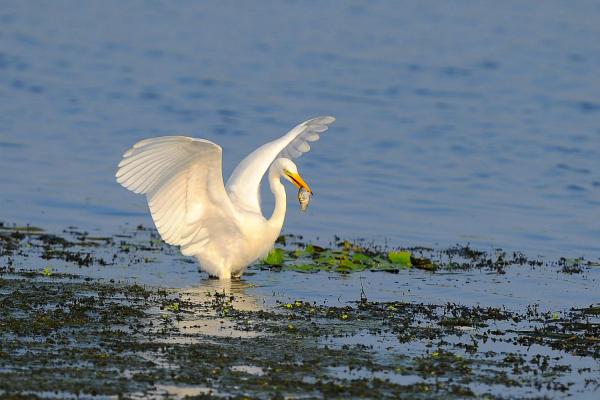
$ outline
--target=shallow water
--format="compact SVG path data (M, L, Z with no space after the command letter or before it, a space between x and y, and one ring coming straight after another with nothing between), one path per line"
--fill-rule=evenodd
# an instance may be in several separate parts
M327 113L339 119L310 153L299 160L300 170L316 193L307 215L300 214L292 198L285 230L327 240L335 236L389 241L398 245L444 246L469 242L482 249L517 249L532 255L593 257L600 255L600 173L597 168L600 157L600 46L600 5L596 2L503 2L499 4L449 3L348 2L314 3L278 2L258 4L178 2L72 2L32 3L4 1L0 11L0 218L13 222L39 224L48 228L75 225L87 230L113 233L124 224L151 223L143 198L127 192L114 182L115 167L122 153L140 138L170 134L185 134L211 139L223 146L225 176L245 154L307 118ZM265 193L265 209L272 205L269 192Z
M0 393L33 393L52 398L51 389L67 396L74 392L85 398L126 393L133 398L182 398L186 395L251 393L257 398L272 398L277 392L302 397L330 392L332 398L397 398L400 392L408 398L422 398L425 392L441 398L461 398L472 395L494 398L597 398L598 389L600 266L597 262L567 261L572 268L553 262L494 255L481 255L469 249L413 253L431 257L438 266L435 272L408 267L347 273L331 272L301 273L289 270L294 262L286 252L283 266L254 265L241 280L215 280L198 273L196 265L159 240L156 230L138 228L110 237L94 237L73 229L54 235L37 228L0 228ZM345 242L337 247L312 251L314 264L328 253L340 255ZM288 236L286 249L305 245ZM379 256L373 248L362 250L376 260ZM306 264L310 258L295 260Z

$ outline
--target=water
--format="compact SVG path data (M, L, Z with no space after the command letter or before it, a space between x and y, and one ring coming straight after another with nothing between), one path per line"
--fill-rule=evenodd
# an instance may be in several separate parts
M402 269L396 273L365 271L347 274L322 272L308 274L274 268L252 268L239 280L202 279L195 263L182 257L176 248L159 244L153 230L133 230L112 238L82 237L80 231L53 236L34 231L24 235L3 227L0 231L0 276L1 330L5 362L0 371L0 393L32 390L44 397L69 396L71 392L88 399L96 386L100 395L115 392L137 398L181 397L209 393L255 393L259 399L287 391L278 371L291 376L299 389L287 389L311 396L317 381L335 382L341 389L362 380L388 382L395 394L387 397L423 398L422 392L432 390L438 398L464 398L453 389L472 390L477 398L489 394L513 398L557 398L598 399L599 381L598 310L600 267L583 267L579 273L566 273L556 264L506 266L503 274L486 267L442 268L434 273L417 269ZM208 366L206 372L179 376L200 364ZM19 373L25 367L39 382L33 384ZM385 398L371 390L363 396L353 393L353 397ZM333 348L336 352L326 364L319 359ZM91 354L103 354L101 363L90 361ZM273 383L257 385L251 380L259 377ZM415 392L414 384L436 386ZM110 331L125 342L117 346ZM128 358L120 358L124 348L130 349ZM198 357L189 364L184 354ZM380 382L373 390L385 391ZM290 352L284 363L280 354ZM452 256L454 262L461 263L461 257ZM63 391L53 396L56 386Z
M212 140L223 146L226 177L247 153L310 117L327 114L339 118L330 131L298 162L301 173L316 193L307 214L300 213L292 195L285 230L328 241L335 235L403 245L445 246L469 242L483 250L498 247L523 250L529 255L598 257L600 253L600 173L597 166L600 158L600 47L600 3L580 1L476 3L464 2L272 2L256 3L222 2L63 2L39 3L2 1L0 15L0 220L60 229L72 224L90 231L113 233L125 224L152 224L143 198L126 191L114 182L115 168L123 152L140 138L182 133ZM266 190L265 213L272 202Z

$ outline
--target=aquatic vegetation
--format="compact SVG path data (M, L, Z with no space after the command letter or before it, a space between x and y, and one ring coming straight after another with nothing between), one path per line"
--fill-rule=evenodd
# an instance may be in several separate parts
M251 398L308 397L318 394L332 398L482 398L579 396L600 386L598 363L600 356L600 304L541 311L536 303L525 309L510 309L501 304L490 306L457 304L449 301L420 301L402 296L392 301L374 301L358 291L352 301L318 302L310 298L310 288L291 299L267 290L257 299L244 293L255 291L250 284L243 290L199 290L186 284L183 290L90 276L92 271L117 269L146 268L162 257L179 267L188 266L171 247L159 242L154 231L141 227L111 238L93 238L75 229L58 236L39 231L0 230L0 395L17 396L55 392L83 397L121 395L125 397L176 397L179 389L195 387L198 398L233 397L242 393ZM319 272L330 280L333 293L357 271L373 271L372 276L408 279L412 274L427 282L438 276L461 280L463 275L492 275L501 282L510 268L547 269L563 274L563 261L547 262L498 251L488 254L465 246L437 251L423 248L393 249L339 240L327 247L305 243L297 236L280 237L276 249L247 276L282 272L302 280L322 278L293 272ZM592 261L577 260L581 273L598 270ZM45 258L50 251L54 258L51 266ZM78 263L89 255L90 265Z
M408 267L412 266L411 261L411 256L410 252L406 251L390 251L388 254L388 258L392 263L401 265L402 266Z
M280 266L283 264L284 258L283 251L280 249L274 249L269 252L269 253L265 259L264 258L264 263L269 265L276 266Z
M312 244L306 244L299 242L292 236L288 237L282 236L277 242L277 246L262 263L263 266L273 267L300 272L308 273L320 271L329 271L341 273L349 273L367 270L392 272L397 273L400 269L415 268L434 272L438 267L431 259L422 256L416 257L408 250L388 250L347 241L339 241L331 248L326 248Z
M418 269L425 271L484 269L503 274L505 268L512 265L527 265L531 266L558 265L564 273L580 273L586 268L591 268L598 265L598 261L579 259L561 259L554 263L544 262L538 259L531 259L520 253L507 254L503 252L488 253L472 249L468 246L460 246L443 250L420 248L390 249L366 243L343 241L338 240L329 247L304 242L299 238L292 235L278 237L275 248L265 258L249 268L267 268L273 270L287 270L305 273L324 271L345 274L368 270L393 273L398 273L402 270ZM80 267L112 264L125 254L128 264L153 263L159 254L177 254L177 249L162 242L156 231L140 226L133 232L113 237L94 237L85 232L74 230L66 230L62 236L45 233L41 228L19 227L12 227L3 224L0 228L0 256L12 256L25 253L25 250L36 252L45 260L62 260Z
M175 388L179 385L200 385L217 393L230 394L233 386L253 397L273 396L277 394L297 395L317 392L334 396L354 396L374 398L420 398L428 392L447 398L482 397L501 398L480 388L489 383L508 389L547 384L551 393L569 391L570 367L558 358L541 357L525 358L517 351L479 354L478 347L491 340L513 346L528 348L533 343L600 359L598 342L589 338L598 336L598 323L581 323L583 316L596 315L598 307L572 311L572 318L555 321L552 314L519 314L499 308L469 307L454 304L438 305L396 302L381 303L364 300L342 306L327 306L300 299L285 303L272 310L246 310L238 308L235 296L220 292L208 293L205 300L193 300L183 291L165 290L121 283L106 283L75 277L39 281L17 271L10 273L3 271L0 301L0 365L0 391L6 393L54 391L92 395L110 395L128 393L156 394L157 383ZM369 345L345 344L347 338L361 337L369 332L395 349L390 359L390 349L381 355ZM212 320L225 327L228 336L214 336L218 331L187 328ZM413 346L423 341L432 344L431 348L416 352L403 347L403 343ZM240 370L237 365L255 365L262 373ZM470 336L462 334L464 325L477 329ZM352 371L359 371L370 379L355 378ZM176 317L159 313L160 309L174 313ZM19 372L23 367L32 372L25 376ZM526 329L527 324L536 324L534 329ZM551 321L536 325L538 319ZM243 338L250 331L255 336Z

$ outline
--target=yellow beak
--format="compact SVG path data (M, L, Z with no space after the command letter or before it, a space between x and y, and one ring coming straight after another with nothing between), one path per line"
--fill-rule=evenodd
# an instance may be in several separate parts
M312 193L312 191L310 188L298 173L292 173L285 171L286 175L290 178L292 182L297 188L301 188L301 187L305 188L308 192Z

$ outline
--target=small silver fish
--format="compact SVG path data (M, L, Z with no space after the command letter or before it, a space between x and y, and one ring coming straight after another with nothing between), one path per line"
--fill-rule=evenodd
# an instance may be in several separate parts
M297 197L300 204L300 209L303 213L307 208L310 202L312 195L312 193L304 188L305 187L301 187L298 192L298 193Z

